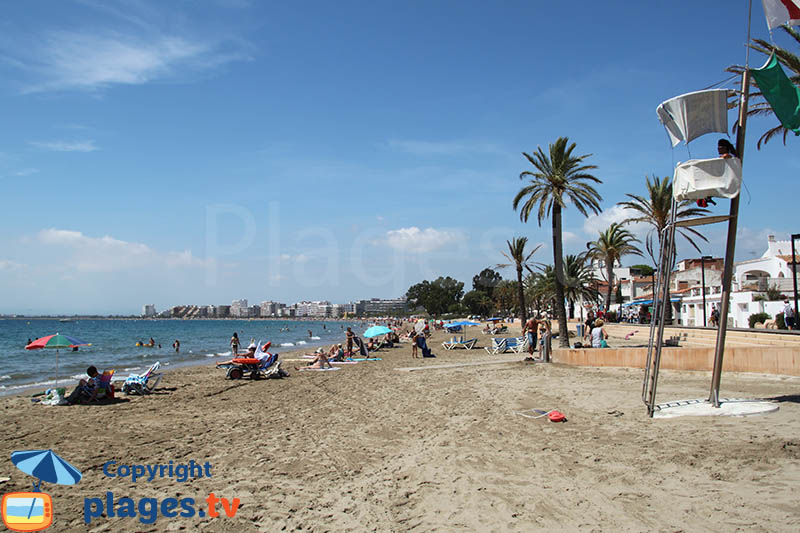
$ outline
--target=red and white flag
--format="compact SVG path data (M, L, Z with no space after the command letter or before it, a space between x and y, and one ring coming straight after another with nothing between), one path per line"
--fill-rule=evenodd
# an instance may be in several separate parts
M800 0L762 0L767 23L770 31L783 24L787 24L791 26L800 25Z

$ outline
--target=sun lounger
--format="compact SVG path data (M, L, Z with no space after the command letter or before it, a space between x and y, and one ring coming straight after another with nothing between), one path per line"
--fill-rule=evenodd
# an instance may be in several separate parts
M520 353L524 352L528 350L528 342L527 337L521 337L509 338L507 341L507 350L511 351L515 353Z
M163 374L157 372L160 367L160 362L155 362L143 375L132 374L126 379L122 387L122 392L129 394L136 394L143 395L151 393L157 386Z
M465 341L462 337L454 337L449 341L442 342L442 346L447 350L453 350L451 349L462 347L468 350L472 350L477 342L477 338L470 339Z
M503 353L507 350L507 338L502 338L494 337L490 340L492 341L491 347L487 347L483 348L491 355Z

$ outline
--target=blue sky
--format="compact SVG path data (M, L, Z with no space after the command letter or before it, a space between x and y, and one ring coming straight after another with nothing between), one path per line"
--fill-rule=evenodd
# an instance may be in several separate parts
M726 80L725 67L745 60L747 1L675 2L655 8L647 2L425 2L89 1L4 2L0 28L0 182L3 203L0 236L0 313L138 313L142 305L221 304L243 296L251 301L321 299L343 302L359 298L401 296L411 284L448 274L467 283L483 268L501 263L506 240L519 235L544 244L535 259L552 263L549 225L522 224L510 201L523 184L518 174L531 167L521 155L567 135L598 169L604 213L586 220L573 207L564 211L565 251L578 252L610 222L625 215L613 206L629 192L642 193L645 175L670 176L675 162L690 158L686 146L671 147L654 111L661 101ZM737 255L742 260L764 252L767 233L782 238L800 229L793 211L800 160L796 139L775 140L757 152L754 143L775 119L749 121L743 197ZM715 156L717 135L708 135L690 144L691 157ZM704 254L724 253L724 227L708 229ZM754 2L753 36L768 36L759 1ZM765 58L753 53L750 64L758 67Z

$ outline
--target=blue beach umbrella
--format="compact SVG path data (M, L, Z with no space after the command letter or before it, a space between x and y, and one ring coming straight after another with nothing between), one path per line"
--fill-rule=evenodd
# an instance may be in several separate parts
M366 330L363 335L365 337L370 338L390 333L393 331L391 329L385 326L372 326Z
M464 327L469 326L479 326L480 324L476 322L463 320L462 321L452 322L445 325L445 327L453 327L460 326Z

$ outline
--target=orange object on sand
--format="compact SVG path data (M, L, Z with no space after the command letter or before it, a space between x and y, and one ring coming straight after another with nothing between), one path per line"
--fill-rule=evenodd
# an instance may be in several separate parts
M550 421L555 422L562 422L566 421L566 417L562 413L557 410L554 410L549 413L548 418L549 416Z

